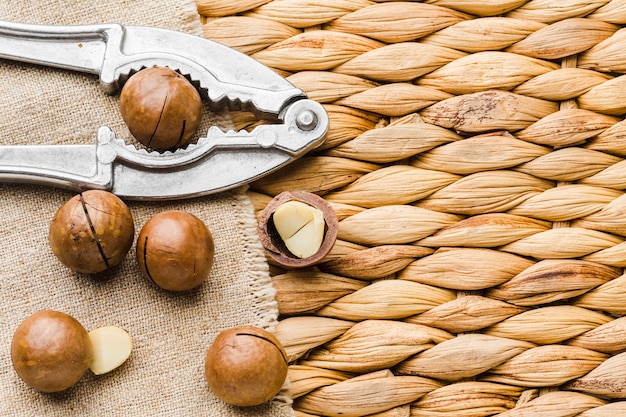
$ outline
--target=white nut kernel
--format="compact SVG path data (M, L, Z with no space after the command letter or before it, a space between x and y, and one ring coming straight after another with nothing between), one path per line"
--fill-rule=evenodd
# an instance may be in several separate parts
M324 236L325 221L322 211L308 204L298 201L288 201L277 208L273 215L273 221L276 229L288 250L294 255L300 258L306 258L315 254L321 247Z
M96 375L107 373L115 369L125 362L129 357L132 350L133 344L131 337L125 330L112 326L106 326L92 330L89 335L93 348L93 361L90 367L91 371Z

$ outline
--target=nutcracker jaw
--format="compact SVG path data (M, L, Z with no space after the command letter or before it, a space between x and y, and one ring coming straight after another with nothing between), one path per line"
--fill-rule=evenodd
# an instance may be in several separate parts
M114 133L106 127L99 128L95 145L28 145L0 146L0 181L25 182L82 190L92 188L106 189L128 199L145 200L159 200L194 197L223 191L248 183L280 168L320 145L328 129L328 116L321 105L306 98L305 94L273 71L250 57L210 40L179 32L156 28L112 24L77 26L42 26L0 21L0 58L95 74L99 75L101 85L107 93L116 93L130 75L146 67L165 66L185 75L199 91L202 98L215 110L225 106L232 110L245 110L274 123L260 125L250 132L226 132L212 125L206 136L184 148L161 153L138 149L115 137Z

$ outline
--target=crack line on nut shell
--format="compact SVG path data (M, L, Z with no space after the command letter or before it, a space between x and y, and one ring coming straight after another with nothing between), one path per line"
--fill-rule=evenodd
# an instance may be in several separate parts
M186 125L186 119L184 119L183 118L181 131L176 144L175 146L178 147L180 147L183 143L185 133Z
M154 129L148 141L148 144L145 145L150 148L153 140L158 130L165 108L167 101L168 96L166 93L164 100L160 113L159 112L159 117L156 124Z
M281 349L278 345L268 338L264 337L264 336L252 333L245 333L241 332L243 333L236 333L236 336L250 336L258 338L266 341L270 343L276 347L279 351L284 360L288 363L288 359L287 358L283 353L283 349Z
M82 207L86 216L87 221L93 236L99 252L104 262L107 269L109 269L110 265L100 241L99 237L97 234L89 213L87 208L87 204L84 199L82 192L79 197Z
M150 281L156 285L157 285L153 278L152 277L148 267L147 257L148 257L147 251L148 241L148 236L146 236L144 241L143 252L143 262L146 274Z

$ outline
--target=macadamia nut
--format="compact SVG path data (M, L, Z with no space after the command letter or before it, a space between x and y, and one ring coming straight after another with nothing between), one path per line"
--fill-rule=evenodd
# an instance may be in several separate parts
M282 267L289 268L302 268L311 266L322 260L330 251L335 243L338 232L338 220L333 208L328 201L317 195L309 192L296 190L282 192L271 200L261 212L258 217L258 233L269 260L275 262Z
M129 251L133 244L135 231L133 218L130 210L122 200L110 192L99 190L89 190L75 196L58 209L54 216L50 225L48 238L52 250L56 257L67 267L77 272L84 273L96 273L104 271L120 263Z
M205 359L205 377L212 392L224 402L238 406L252 406L259 405L273 398L281 389L287 376L288 367L285 350L281 344L272 333L258 327L243 325L226 330L219 334L207 352Z
M159 213L151 218L142 228L137 241L136 257L143 275L161 288L170 291L184 291L192 289L200 285L206 280L213 265L214 251L214 243L212 235L206 225L197 217L187 212L179 210L172 210Z
M133 347L133 343L129 334L124 330L120 328L112 326L103 326L95 329L89 332L89 336L93 349L93 359L90 365L90 370L96 375L108 373L122 365L130 356Z
M13 366L18 375L27 385L41 392L57 392L65 390L77 383L89 369L97 376L116 369L129 358L133 345L131 337L125 330L111 326L100 327L88 333L79 321L68 314L52 310L43 310L29 316L19 325L14 333L11 345L11 358Z
M323 213L314 207L300 201L291 200L279 206L274 213L273 219L276 229L287 248L291 253L300 258L306 258L312 256L320 249L324 236L325 223Z
M185 77L169 68L156 66L142 70L131 76L123 86L120 97L120 108L121 114L131 133L138 141L147 147L159 151L165 150L185 145L197 130L201 122L203 109L201 97L196 89Z
M39 391L46 392L57 392L62 391L72 386L79 381L89 368L93 359L93 351L91 342L87 331L76 319L64 313L51 310L43 310L30 316L19 325L14 333L11 345L11 357L14 368L18 375L26 384Z

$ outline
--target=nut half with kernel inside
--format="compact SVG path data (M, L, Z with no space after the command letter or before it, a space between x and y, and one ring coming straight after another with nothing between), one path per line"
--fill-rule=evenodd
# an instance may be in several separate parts
M270 258L281 266L291 268L300 268L312 265L324 258L332 248L336 240L338 231L338 219L332 207L327 201L313 193L302 191L288 191L280 194L271 201L260 214L258 228L260 239Z

